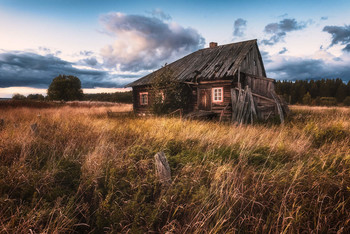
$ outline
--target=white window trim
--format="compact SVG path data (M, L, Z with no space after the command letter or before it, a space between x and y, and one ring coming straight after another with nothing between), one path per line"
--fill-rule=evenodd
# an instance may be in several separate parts
M148 105L148 92L141 92L139 93L140 97L139 95L140 99L140 105L144 106L147 105ZM146 102L144 104L142 101L142 95L146 95L146 100L145 98Z
M216 103L223 102L224 97L222 96L224 96L223 93L223 87L213 87L212 90L212 102ZM221 90L221 93L220 100L215 100L215 90Z

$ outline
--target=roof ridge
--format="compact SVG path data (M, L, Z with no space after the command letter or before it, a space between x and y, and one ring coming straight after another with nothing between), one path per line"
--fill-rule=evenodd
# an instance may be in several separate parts
M195 52L208 49L215 49L215 48L227 46L237 44L253 42L257 42L257 39L253 39L249 40L236 42L225 44L219 45L212 48L209 47L200 49L196 51Z

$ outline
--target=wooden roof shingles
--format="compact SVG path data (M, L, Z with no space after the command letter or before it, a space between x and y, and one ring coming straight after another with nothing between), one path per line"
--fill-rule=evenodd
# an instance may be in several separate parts
M127 87L146 85L150 85L154 77L161 74L167 70L164 69L170 69L173 74L173 78L181 82L190 81L195 81L195 79L206 80L210 80L221 79L227 77L232 76L237 72L238 68L251 48L257 43L257 39L246 41L223 45L212 48L205 48L192 53L145 76L127 85Z

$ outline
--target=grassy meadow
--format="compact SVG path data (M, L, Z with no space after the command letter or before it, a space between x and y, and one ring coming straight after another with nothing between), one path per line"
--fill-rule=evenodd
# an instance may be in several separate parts
M263 124L235 126L224 123L182 120L175 118L151 117L138 118L131 116L108 118L107 111L126 111L132 109L130 104L110 106L63 106L46 108L26 107L5 107L0 110L0 119L4 119L4 125L0 127L0 233L85 232L99 233L103 232L142 233L146 232L173 233L275 232L292 233L300 232L347 233L350 229L350 108L340 108L291 106L291 113L284 125ZM162 186L155 175L154 156L157 151L164 151L168 159L172 175L172 183L168 186ZM33 133L30 126L36 122L39 130Z

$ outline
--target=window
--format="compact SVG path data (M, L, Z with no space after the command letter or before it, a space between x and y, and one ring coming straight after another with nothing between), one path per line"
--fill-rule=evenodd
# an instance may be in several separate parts
M215 88L211 89L213 90L212 92L213 102L223 102L223 88L221 87L219 88Z
M140 104L143 105L148 105L148 92L140 92Z

